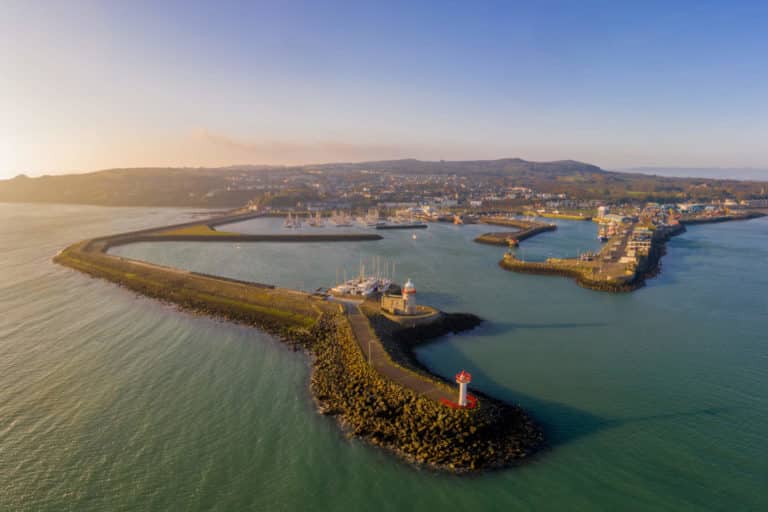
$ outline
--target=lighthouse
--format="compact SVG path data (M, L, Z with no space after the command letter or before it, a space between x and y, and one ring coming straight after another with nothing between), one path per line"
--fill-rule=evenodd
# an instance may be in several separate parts
M467 386L471 381L471 375L463 369L462 371L455 376L455 380L459 385L459 396L458 405L461 407L465 407L468 405L467 396Z
M404 305L405 313L411 315L417 313L416 298L416 289L413 283L409 277L402 290L402 294Z

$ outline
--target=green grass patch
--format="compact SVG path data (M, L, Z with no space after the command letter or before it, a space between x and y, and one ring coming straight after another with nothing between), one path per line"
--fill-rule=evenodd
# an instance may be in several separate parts
M183 236L187 235L200 236L238 236L242 234L236 232L218 231L205 224L199 224L182 228L154 233L153 236Z

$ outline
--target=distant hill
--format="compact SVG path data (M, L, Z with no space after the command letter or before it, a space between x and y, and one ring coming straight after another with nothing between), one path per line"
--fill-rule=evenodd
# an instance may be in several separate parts
M758 195L767 184L751 181L651 176L647 174L606 171L594 165L570 160L547 162L531 162L516 158L508 159L468 161L423 161L410 159L352 163L335 163L289 167L244 165L219 168L144 168L112 169L84 174L45 176L33 178L22 176L0 182L0 202L48 202L124 206L162 206L229 207L239 206L267 190L284 187L284 178L290 176L297 185L296 195L310 199L315 192L301 176L349 177L359 180L371 173L406 175L467 175L495 183L528 186L544 192L566 192L570 197L615 200L673 200L688 197L699 199L717 198L725 195L740 198Z
M506 159L469 161L423 161L412 159L351 163L338 163L307 166L312 168L338 170L353 170L363 169L400 174L467 174L472 173L479 174L505 176L522 176L531 173L542 175L557 176L572 174L597 173L605 173L598 167L590 164L569 160L549 162L535 162L527 161L517 158Z
M620 169L615 170L618 172L626 172L671 177L701 178L743 180L768 181L768 168L746 168L702 167L636 167L638 168Z

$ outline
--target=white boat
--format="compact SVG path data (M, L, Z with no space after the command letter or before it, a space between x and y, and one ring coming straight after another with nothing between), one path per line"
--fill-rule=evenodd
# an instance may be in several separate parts
M347 280L331 288L329 292L333 295L347 295L365 297L369 296L374 293L384 293L392 286L392 280L388 277L383 277L382 275L370 276L365 276L365 267L361 261L359 277L353 279ZM374 261L374 268L380 271L382 266L380 260L377 257ZM383 265L389 270L389 264ZM394 272L394 264L392 267Z
M324 227L325 223L319 211L318 211L315 216L310 216L309 225L313 227Z
M351 227L352 225L350 217L346 213L342 212L335 211L331 218L331 222L337 227Z
M380 219L380 215L378 209L370 209L365 217L361 217L358 219L360 223L366 227L374 227L387 224L386 222Z

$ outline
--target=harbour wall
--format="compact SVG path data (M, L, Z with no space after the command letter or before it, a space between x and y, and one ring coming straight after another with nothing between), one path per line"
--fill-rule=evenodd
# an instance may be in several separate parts
M112 282L143 295L175 304L184 310L258 327L277 336L294 348L303 348L310 356L312 366L311 391L322 413L337 416L342 427L350 433L391 451L408 461L436 469L460 473L505 467L529 456L543 443L541 431L520 407L504 403L478 393L477 407L471 410L449 408L417 391L422 387L432 389L439 378L424 368L417 380L421 384L415 389L386 377L368 363L350 327L350 319L340 311L338 305L299 291L187 271L110 255L106 252L109 247L142 241L243 241L241 235L228 240L225 235L151 235L159 231L210 223L194 222L77 242L54 256L54 262ZM470 315L457 316L439 314L437 319L416 328L399 327L412 337L433 336L473 327L479 319ZM332 241L381 239L378 235L333 235L329 238L321 235L252 235L250 241ZM387 350L392 366L396 357Z

